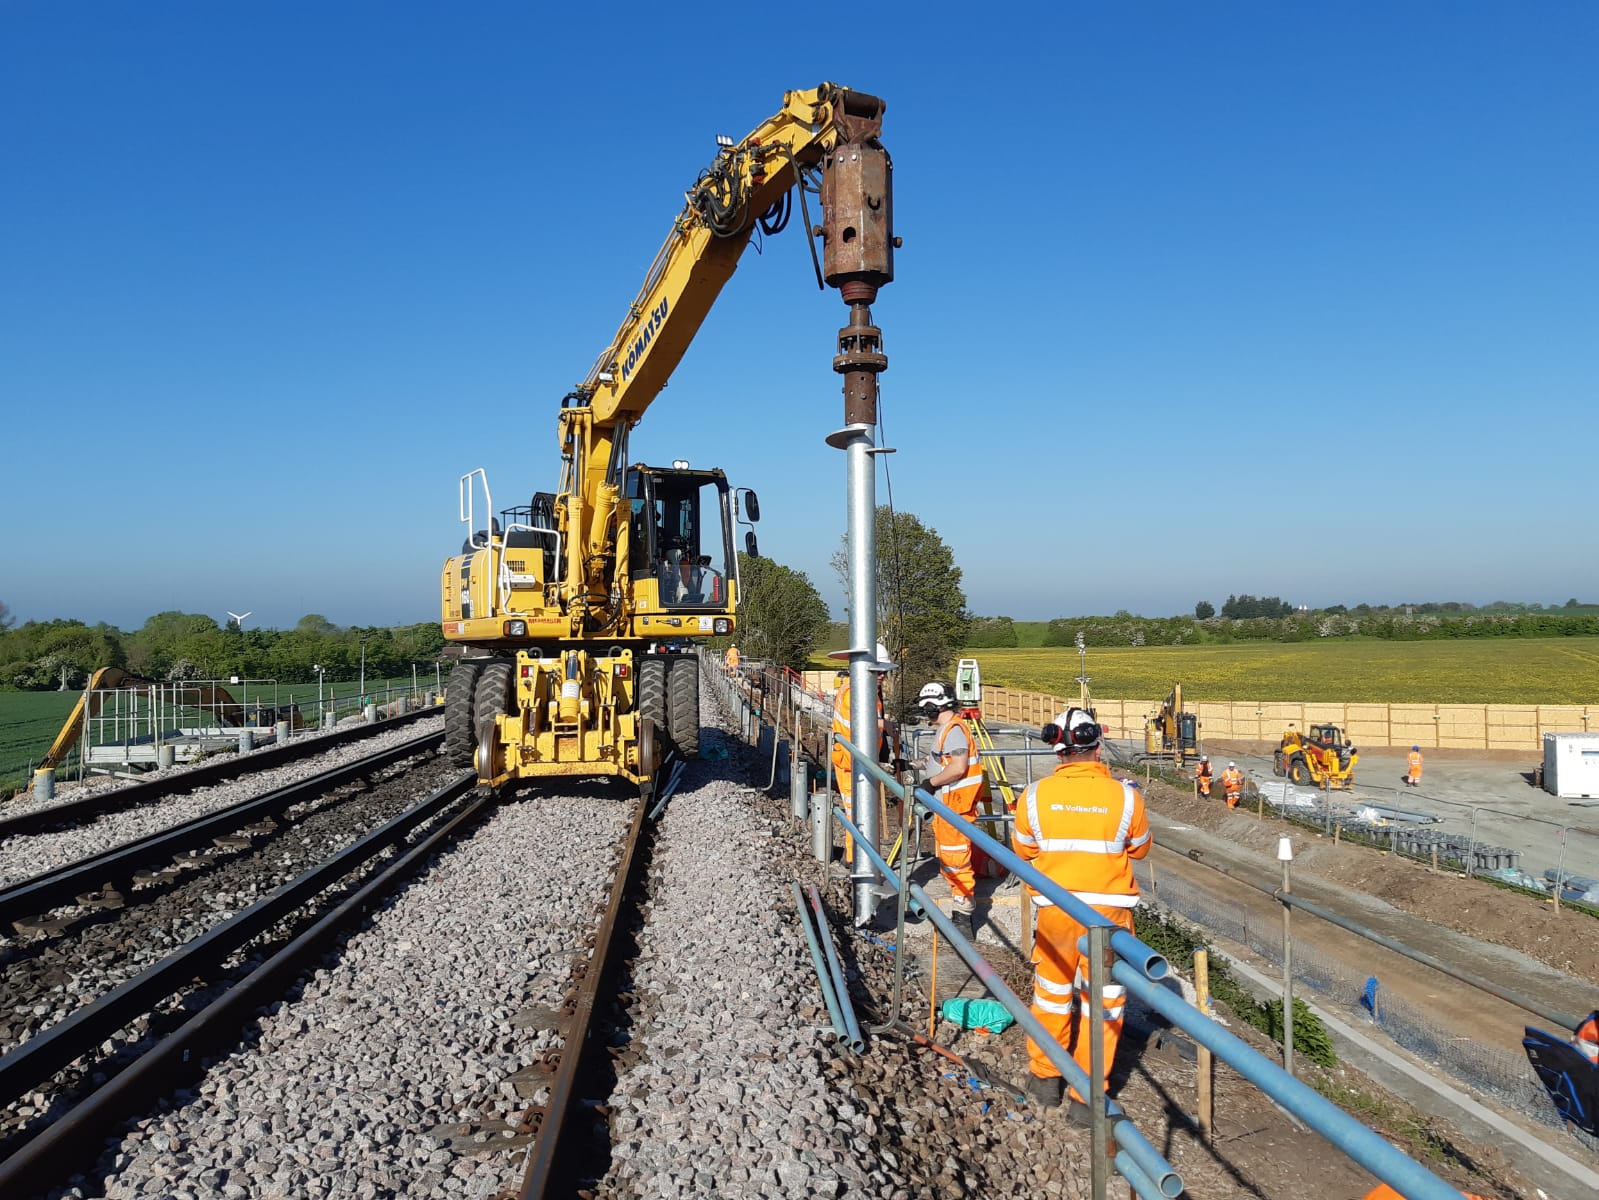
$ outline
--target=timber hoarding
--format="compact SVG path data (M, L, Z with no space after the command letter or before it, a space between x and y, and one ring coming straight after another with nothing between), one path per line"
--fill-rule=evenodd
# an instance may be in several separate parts
M1289 723L1303 731L1314 723L1337 724L1357 747L1411 747L1488 751L1541 752L1543 734L1599 731L1599 705L1416 704L1213 701L1185 704L1185 710L1196 714L1202 738L1277 743ZM982 708L986 721L1039 727L1077 699L984 685ZM1109 737L1141 739L1146 722L1161 706L1158 700L1092 698L1092 704Z

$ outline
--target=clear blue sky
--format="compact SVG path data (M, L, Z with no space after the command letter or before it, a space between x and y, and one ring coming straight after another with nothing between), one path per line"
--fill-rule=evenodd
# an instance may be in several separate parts
M783 91L830 80L882 95L896 171L897 278L874 307L891 361L882 389L895 503L935 527L955 551L973 611L1022 619L1123 609L1160 616L1244 590L1302 603L1599 599L1599 5L1588 3L868 4L827 8L388 3L0 3L0 412L5 447L0 597L19 619L69 616L131 628L169 607L285 627L312 611L343 624L436 620L439 567L460 545L456 477L483 465L502 503L555 484L557 403L608 341L718 132L741 136L779 106ZM811 576L839 612L844 593L827 564L844 528L844 458L822 441L843 419L831 358L845 306L815 288L798 223L744 262L633 442L638 458L718 465L762 493L762 550Z

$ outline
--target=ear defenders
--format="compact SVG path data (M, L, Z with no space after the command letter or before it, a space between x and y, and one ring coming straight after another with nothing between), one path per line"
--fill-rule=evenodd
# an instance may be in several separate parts
M1041 731L1041 738L1052 747L1070 752L1080 751L1096 745L1102 738L1102 728L1092 719L1075 722L1071 721L1073 714L1081 713L1087 717L1086 711L1079 708L1070 708L1062 715L1065 725L1052 722L1044 725Z

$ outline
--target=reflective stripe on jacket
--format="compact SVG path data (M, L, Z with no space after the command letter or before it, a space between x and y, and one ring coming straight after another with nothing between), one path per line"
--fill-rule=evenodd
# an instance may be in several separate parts
M1018 853L1083 902L1097 906L1134 908L1139 895L1131 862L1148 854L1152 838L1142 798L1134 784L1115 780L1102 762L1062 764L1052 775L1028 785L1018 805L1014 839ZM1053 902L1028 888L1038 906L1051 906Z
M1418 752L1412 751L1407 756L1410 774L1421 774L1423 763L1423 756Z
M1241 771L1235 768L1229 768L1223 771L1221 779L1225 789L1230 792L1241 790L1243 782L1243 775Z
M854 741L851 732L851 690L849 681L844 680L836 693L832 722L832 732L836 735ZM851 753L840 744L834 743L831 759L835 769L835 777L848 781L852 772ZM877 699L877 717L881 730L884 711L883 701L880 694ZM841 790L849 790L847 782Z
M943 769L950 765L956 753L946 753L944 747L948 735L958 727L966 738L967 769L964 776L938 789L938 798L957 813L965 814L973 811L979 798L984 778L983 768L975 739L966 723L958 717L954 717L938 732L933 752Z

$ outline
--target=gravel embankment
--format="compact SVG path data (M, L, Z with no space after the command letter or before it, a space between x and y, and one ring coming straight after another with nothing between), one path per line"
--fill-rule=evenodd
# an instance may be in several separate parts
M11 885L287 785L440 729L443 717L424 717L406 726L328 750L316 756L125 811L107 813L91 823L63 830L11 837L0 843L0 887ZM0 808L0 815L11 816L31 812L89 794L126 787L126 781L97 776L63 791L48 805L30 797L10 801Z
M558 1041L555 1034L512 1021L519 1011L536 1004L556 1008L567 989L574 950L597 923L598 903L629 813L615 798L528 794L508 804L385 907L306 983L302 994L262 1015L257 1043L214 1065L198 1088L177 1094L178 1107L109 1142L98 1164L62 1196L277 1199L332 1197L488 1197L518 1181L520 1154L458 1154L429 1134L439 1126L519 1118L526 1107L505 1079Z

